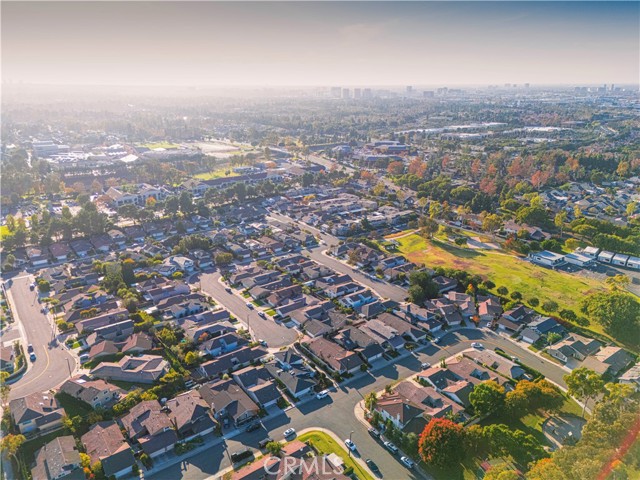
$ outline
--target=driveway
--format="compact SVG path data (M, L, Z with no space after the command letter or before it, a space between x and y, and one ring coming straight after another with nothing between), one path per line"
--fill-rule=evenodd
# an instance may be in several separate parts
M32 343L36 357L36 362L30 362L28 370L20 379L11 385L10 399L14 399L25 396L31 393L46 391L59 385L69 378L76 367L76 362L74 358L55 337L56 331L52 321L41 312L42 305L37 301L37 292L30 290L29 285L33 282L33 277L23 272L5 281L7 295L15 316L17 326L12 328L19 328L23 338L23 346L26 354L27 345Z

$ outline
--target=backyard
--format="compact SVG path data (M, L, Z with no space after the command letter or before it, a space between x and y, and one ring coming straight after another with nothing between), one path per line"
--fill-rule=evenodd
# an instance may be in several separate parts
M334 453L341 457L345 464L345 468L351 467L359 479L370 480L374 480L370 474L349 456L345 449L328 435L319 431L311 431L299 436L298 439L303 442L307 442L315 448L319 454L327 454Z
M443 267L463 270L490 280L498 287L503 286L507 287L510 293L516 291L521 293L526 304L530 298L538 298L541 304L548 300L553 300L559 305L558 310L569 309L578 314L581 300L584 296L605 289L599 281L541 267L513 255L501 251L473 249L459 246L437 239L428 240L416 234L396 237L399 251L409 260L417 264L423 264L429 268ZM588 327L597 333L604 333L600 325L593 323Z

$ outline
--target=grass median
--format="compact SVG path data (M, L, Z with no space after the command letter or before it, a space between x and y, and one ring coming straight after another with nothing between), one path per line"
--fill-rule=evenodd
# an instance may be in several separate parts
M299 436L298 439L303 442L309 442L316 450L320 454L329 454L334 453L342 458L346 467L351 467L358 478L368 480L374 480L372 476L351 457L349 457L348 452L330 436L324 432L316 431L311 431Z

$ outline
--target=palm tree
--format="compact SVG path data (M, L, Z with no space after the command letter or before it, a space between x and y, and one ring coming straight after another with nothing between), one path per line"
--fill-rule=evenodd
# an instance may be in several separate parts
M373 411L377 405L378 400L376 392L370 392L365 399L365 406L368 410Z

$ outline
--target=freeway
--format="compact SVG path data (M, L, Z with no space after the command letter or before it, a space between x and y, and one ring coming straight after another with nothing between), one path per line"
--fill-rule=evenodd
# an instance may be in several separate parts
M470 347L471 342L480 341L489 349L500 347L509 354L519 357L523 363L540 371L550 380L566 388L562 377L566 373L561 367L537 356L532 352L493 332L477 329L467 329L449 333L444 337L441 344L422 347L420 351L400 358L394 362L383 361L380 366L340 386L323 400L312 399L276 416L268 417L263 423L264 428L250 433L242 432L233 438L195 455L184 462L168 468L150 477L157 480L180 477L186 480L203 480L230 466L229 454L247 446L257 451L259 441L268 435L282 442L284 429L293 428L299 431L306 428L322 427L331 430L341 438L348 438L351 432L360 454L365 458L373 458L378 465L384 477L388 479L422 478L418 472L408 470L388 451L368 434L366 426L356 419L354 413L355 406L370 392L382 390L387 385L407 378L419 371L422 362L436 363L442 359L454 356Z
M27 371L19 380L11 385L10 399L19 398L35 392L46 391L59 385L70 377L76 366L75 360L57 340L53 324L46 315L41 312L42 305L37 301L37 293L30 290L29 286L33 279L31 275L19 274L5 281L8 299L12 307L17 323L20 324L25 352L28 344L32 344L36 355L36 362L31 362Z
M202 273L191 276L190 283L198 282L202 291L211 297L218 303L224 307L242 323L249 327L254 339L264 340L270 348L276 348L289 345L297 339L298 333L295 329L286 327L282 324L278 324L268 316L264 319L260 317L255 309L249 309L246 304L248 300L240 296L237 292L229 293L225 290L226 285L220 283L221 275L218 271L211 273Z

